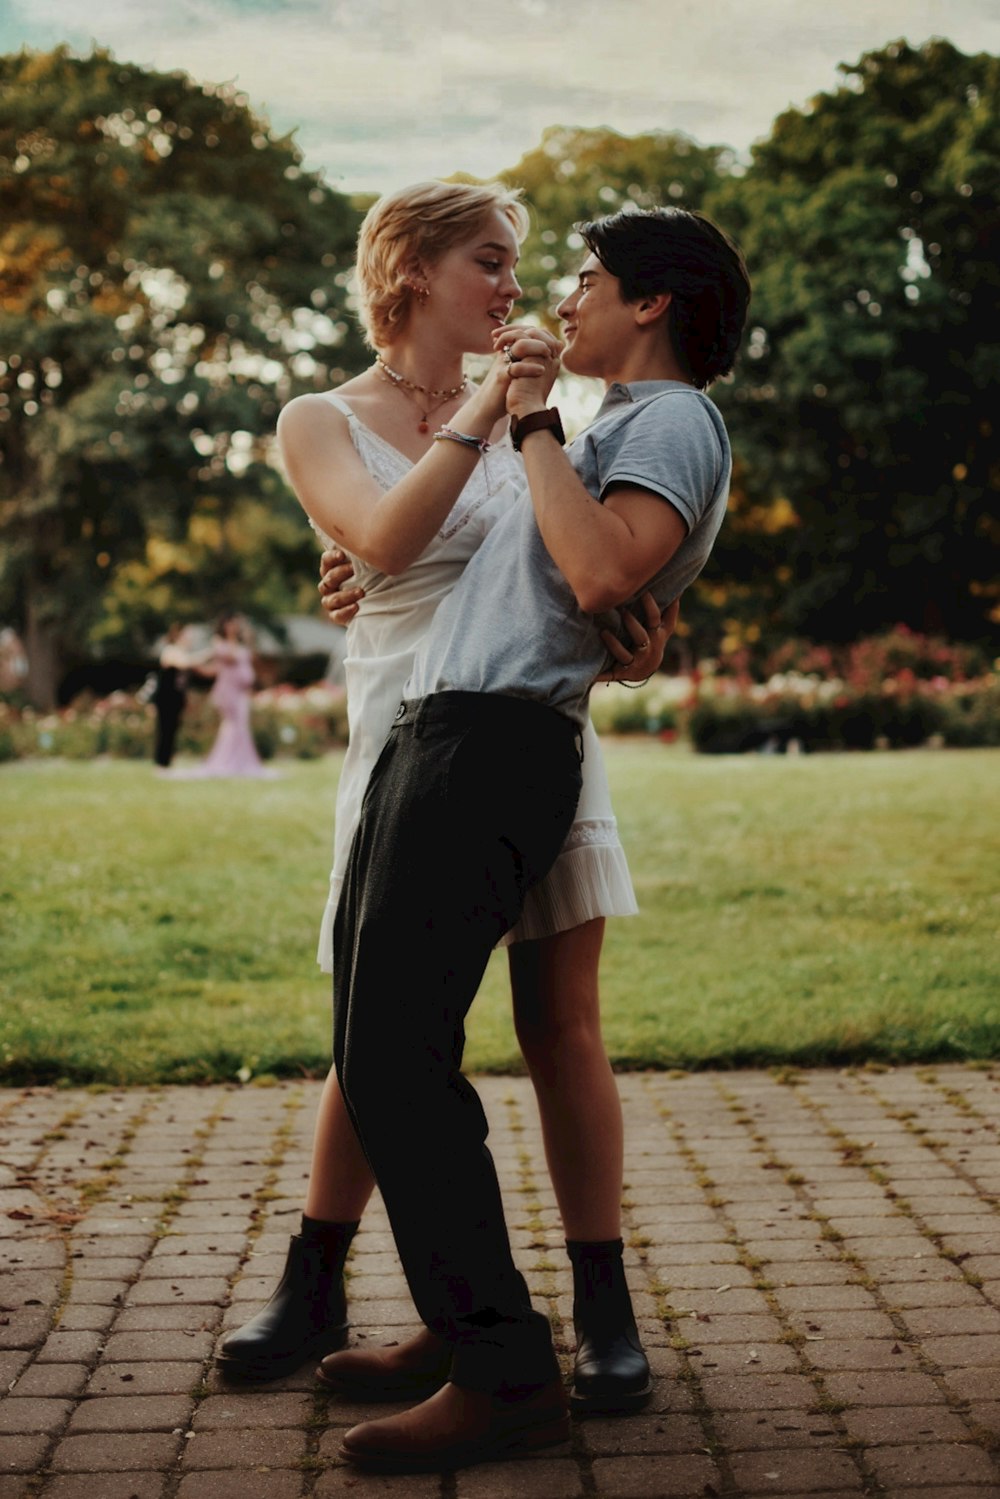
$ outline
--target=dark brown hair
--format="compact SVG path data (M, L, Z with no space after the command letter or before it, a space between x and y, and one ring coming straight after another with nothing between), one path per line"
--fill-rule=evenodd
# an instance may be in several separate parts
M608 272L619 281L622 299L627 302L670 291L672 295L666 327L676 356L698 388L703 389L732 369L746 320L752 288L743 258L735 244L705 215L675 207L660 207L647 210L623 210L603 218L576 225L577 232Z

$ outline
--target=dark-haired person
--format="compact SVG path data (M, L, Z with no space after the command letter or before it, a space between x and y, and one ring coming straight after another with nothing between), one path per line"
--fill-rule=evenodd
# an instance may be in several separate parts
M647 588L661 607L675 599L703 568L725 511L732 462L724 423L703 390L733 365L749 302L749 281L739 252L709 220L680 209L615 215L580 228L589 250L575 291L560 304L569 371L602 379L608 390L594 423L564 451L558 414L545 405L560 359L552 340L525 329L500 328L493 339L502 356L444 433L477 460L506 406L531 491L497 523L435 615L366 794L337 913L334 946L335 1060L344 1096L383 1195L405 1273L426 1331L400 1348L332 1354L322 1364L324 1382L355 1399L397 1395L407 1381L450 1360L448 1382L409 1412L356 1426L344 1436L340 1455L363 1466L399 1470L451 1468L557 1443L568 1435L566 1401L546 1319L535 1311L512 1258L481 1103L460 1070L466 1017L493 945L517 918L525 892L551 866L573 817L580 783L579 743L590 687L607 660L600 633L611 613ZM609 1244L601 1273L613 1274L621 1244Z
M187 698L188 673L196 664L196 659L189 650L190 628L173 621L168 627L158 658L154 690L150 699L155 709L156 717L156 729L153 760L158 769L164 771L169 768L173 759L178 733Z

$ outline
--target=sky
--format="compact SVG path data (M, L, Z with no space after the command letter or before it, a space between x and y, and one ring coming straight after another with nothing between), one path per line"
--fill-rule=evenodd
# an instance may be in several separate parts
M681 130L703 144L729 145L744 154L781 112L837 85L837 65L903 36L914 45L944 35L963 51L1000 52L1000 4L995 0L780 0L339 0L0 0L0 53L65 44L86 53L95 41L123 60L165 71L181 68L203 83L234 82L282 134L293 129L307 166L344 191L382 192L421 178L463 171L483 178L515 165L549 126L606 126L628 135L650 130Z

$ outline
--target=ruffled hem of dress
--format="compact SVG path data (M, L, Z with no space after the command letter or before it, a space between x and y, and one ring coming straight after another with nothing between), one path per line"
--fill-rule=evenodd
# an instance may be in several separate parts
M540 939L567 930L596 918L637 915L639 910L624 850L616 840L612 843L582 843L561 853L553 869L542 884L530 891L520 921L501 939L500 946L508 946L515 942ZM333 936L334 921L342 880L331 880L329 899L322 917L316 961L324 973L332 974Z
M587 843L563 851L546 880L529 892L520 920L501 940L502 947L524 940L535 940L567 930L599 917L628 916L639 913L625 852L617 841L612 843Z

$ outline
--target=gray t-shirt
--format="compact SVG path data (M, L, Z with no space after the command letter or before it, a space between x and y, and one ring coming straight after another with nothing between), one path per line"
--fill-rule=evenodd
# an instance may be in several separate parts
M409 699L451 689L537 699L582 724L592 682L610 664L599 631L609 626L629 642L616 611L599 616L585 614L544 545L527 491L493 528L448 597L442 602L418 651L405 695ZM648 489L675 507L686 523L688 534L667 564L646 585L662 608L682 593L704 566L725 513L731 470L731 455L724 423L715 405L704 394L678 381L646 381L611 386L594 421L566 449L573 466L588 491L603 502L610 486L623 483Z

